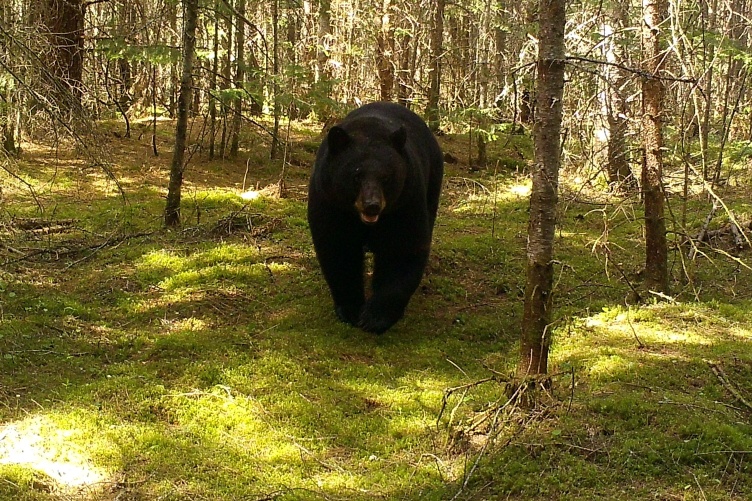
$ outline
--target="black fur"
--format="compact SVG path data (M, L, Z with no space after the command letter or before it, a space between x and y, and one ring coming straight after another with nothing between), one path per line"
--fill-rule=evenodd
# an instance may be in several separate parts
M421 118L403 106L392 103L379 102L366 105L350 113L340 124L333 127L319 148L309 186L308 219L317 256L334 301L335 310L339 319L369 332L383 333L401 318L410 299L420 283L428 258L443 176L443 155L435 138ZM375 255L371 297L367 301L364 289L364 254L366 247Z

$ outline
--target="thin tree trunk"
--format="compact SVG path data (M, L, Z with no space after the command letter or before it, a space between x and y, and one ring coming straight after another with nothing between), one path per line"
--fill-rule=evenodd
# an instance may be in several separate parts
M742 66L739 60L733 58L732 54L729 53L722 112L721 120L720 143L718 149L718 153L712 182L714 186L720 181L721 177L725 147L729 139L733 120L738 104L738 98L732 105L732 92L734 89L734 83L738 81L739 92L738 97L740 98L744 91L744 85L746 78L746 74L742 74Z
M392 101L395 78L394 72L395 64L393 59L395 54L394 31L390 21L391 0L383 0L380 16L380 27L377 37L377 63L380 87L380 99L383 101Z
M537 63L536 114L537 121L534 126L535 159L532 171L533 184L530 201L527 254L527 274L518 372L520 376L546 373L551 334L548 330L552 320L553 266L553 254L561 148L562 101L564 84L565 54L564 45L565 9L566 0L539 0L539 51Z
M662 176L663 166L662 152L663 144L663 132L662 128L664 85L661 79L665 64L665 53L661 49L660 44L662 25L666 17L666 7L665 0L642 0L643 13L642 34L643 56L642 96L643 104L642 129L644 162L642 174L642 187L645 210L646 250L645 284L648 289L663 293L668 293L668 285L667 244L664 202L664 189Z
M245 25L244 21L240 16L245 17L246 5L245 0L238 0L236 7L238 14L237 22L236 47L236 64L235 85L237 93L234 98L234 108L230 152L231 157L237 156L239 149L239 141L242 113L242 106L243 100L240 93L244 86L245 72L244 56L245 34Z
M179 79L177 72L176 62L171 62L169 69L169 87L167 91L169 93L168 100L168 114L172 119L176 116L176 105L177 94L179 91ZM171 2L171 6L166 6L169 10L170 40L173 45L177 43L177 12L180 5Z
M411 103L411 91L415 79L411 69L411 42L413 38L410 32L403 34L400 41L399 62L398 93L398 102L404 106L409 108Z
M714 66L713 62L715 55L715 45L714 41L708 41L709 35L715 28L717 1L714 0L712 6L708 5L708 0L700 0L700 12L702 20L702 31L703 61L705 78L704 79L704 104L703 117L700 127L700 147L702 162L703 180L710 180L708 152L708 142L712 117L713 99L713 80Z
M278 45L279 11L278 0L272 0L272 25L273 37L272 58L273 84L272 88L273 96L273 116L274 120L272 138L272 142L270 150L270 159L276 159L279 153L279 127L280 119L279 92L279 86L277 78L279 74L279 49Z
M444 15L445 0L437 0L434 2L433 19L433 24L431 28L430 45L430 58L429 79L430 85L427 98L426 118L430 129L435 132L438 132L440 125L440 114L439 109L441 74L441 62L443 47Z
M331 77L328 65L329 58L328 54L331 35L332 35L330 10L331 6L331 0L319 0L317 44L316 61L317 59L315 81L327 80Z
M223 90L229 88L232 76L232 60L233 32L233 13L227 13L226 22L226 45L227 49L222 71L223 77L222 82L220 86ZM224 159L226 156L226 152L230 135L228 128L229 103L225 94L221 99L222 123L222 131L220 145L220 157Z
M184 16L183 41L183 56L182 72L178 100L177 119L174 151L170 171L167 199L164 215L165 226L174 227L180 225L180 214L181 196L184 168L184 157L187 138L188 114L191 101L193 64L196 38L196 29L198 14L198 0L183 0Z
M151 63L151 94L152 116L152 133L151 137L152 143L152 152L155 157L159 156L159 153L157 145L157 124L158 120L157 103L157 68L155 63Z
M217 88L217 74L219 67L218 63L219 45L219 13L220 1L218 0L215 3L214 22L213 49L213 54L209 95L209 108L210 126L209 149L209 158L214 159L215 155L217 116L217 100L216 96Z

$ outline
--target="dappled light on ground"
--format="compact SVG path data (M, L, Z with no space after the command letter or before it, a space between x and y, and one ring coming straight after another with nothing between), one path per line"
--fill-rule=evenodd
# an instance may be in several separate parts
M87 450L84 433L74 429L60 428L51 417L42 415L0 425L0 465L14 465L23 467L42 474L52 480L55 488L65 492L90 487L94 487L108 480L110 473L97 465L92 459Z
M0 275L0 499L59 501L65 489L108 489L104 499L323 500L572 499L703 499L747 500L752 491L746 451L752 450L749 413L728 388L752 395L750 298L749 271L722 259L694 261L693 293L677 284L676 304L621 307L638 281L642 258L639 206L605 206L611 195L564 204L557 227L556 285L550 396L533 410L514 413L491 435L494 405L506 403L505 381L515 368L525 280L525 250L530 185L519 169L470 171L465 164L449 164L428 271L401 321L383 336L370 335L338 321L312 249L306 219L305 187L320 131L315 130L305 147L295 146L298 163L286 167L288 198L279 199L253 187L275 185L280 165L247 156L264 153L244 151L238 160L208 161L198 153L187 172L183 228L171 230L161 228L167 156L150 161L147 141L119 139L118 176L127 186L128 202L118 199L101 171L71 161L45 196L55 207L54 218L76 219L76 233L27 234L8 231L2 236L26 254L5 253L8 266ZM46 154L42 168L31 158L30 180L53 174ZM36 207L27 201L9 206L21 217L36 217ZM458 159L467 146L458 139L445 137ZM22 190L4 188L3 195L14 203ZM576 194L586 198L597 191L592 187ZM448 388L461 388L444 401ZM725 290L732 281L736 298Z

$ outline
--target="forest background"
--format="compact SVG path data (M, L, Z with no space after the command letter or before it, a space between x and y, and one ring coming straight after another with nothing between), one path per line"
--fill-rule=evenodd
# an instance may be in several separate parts
M550 22L548 8L565 2L335 1L6 0L0 8L0 123L2 130L2 182L0 196L0 498L19 499L749 499L752 374L749 265L752 94L748 86L750 7L746 1L566 2L566 23ZM395 331L377 339L336 323L311 248L305 220L305 184L321 133L356 106L374 100L398 101L424 116L444 147L447 175L432 260L424 284ZM554 196L547 201L555 259L547 259L549 296L537 344L551 347L551 370L534 398L524 399L513 374L524 366L527 292L543 290L526 280L529 200L543 161L532 140L549 108L564 108ZM566 90L561 101L545 101L539 85L544 27L564 28Z

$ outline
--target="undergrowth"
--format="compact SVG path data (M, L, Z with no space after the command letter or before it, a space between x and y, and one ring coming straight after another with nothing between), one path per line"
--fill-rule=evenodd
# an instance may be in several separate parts
M267 161L257 147L235 162L195 156L186 174L182 229L168 232L161 227L169 155L152 158L149 138L112 138L110 163L124 192L98 168L81 164L72 151L28 144L22 159L11 167L19 178L3 178L0 293L0 499L27 500L76 499L348 500L395 499L749 499L752 495L750 403L752 396L752 330L748 252L704 244L691 256L683 238L673 237L672 298L635 305L633 295L641 280L642 230L640 203L564 182L556 245L556 321L553 327L550 392L533 410L507 407L504 380L515 368L524 287L528 181L522 166L530 159L530 138L516 135L489 146L490 166L480 171L467 169L465 137L443 136L443 147L451 153L429 269L403 320L384 336L372 336L337 322L311 247L305 216L305 185L318 137L300 127L288 153L284 198L277 197L281 163ZM688 201L685 227L674 226L676 235L699 231L710 207L706 200L696 195ZM730 190L723 199L739 216L750 212L746 191ZM682 213L679 197L670 198L676 214Z

